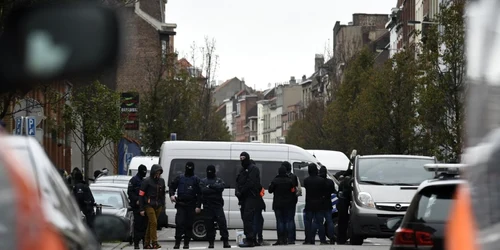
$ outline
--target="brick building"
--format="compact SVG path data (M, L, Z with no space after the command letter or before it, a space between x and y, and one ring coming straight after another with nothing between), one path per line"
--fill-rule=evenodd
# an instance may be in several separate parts
M235 136L234 141L241 142L247 142L257 140L257 107L258 95L243 95L238 98L236 105L236 113L234 118L235 128Z
M66 101L66 96L71 90L72 84L67 81L57 81L44 88L39 88L30 92L25 95L24 99L32 99L38 101L43 108L45 119L41 121L40 125L38 127L37 136L48 156L57 168L62 168L69 172L72 168L72 153L71 142L72 136L70 131L62 131L59 128L63 127L62 112L60 112L63 108ZM15 127L13 115L9 115L3 118L6 122L6 127L7 131L13 131ZM22 115L27 109L23 109L17 113ZM13 112L16 106L11 105L10 111ZM28 105L27 108L35 108L37 106Z

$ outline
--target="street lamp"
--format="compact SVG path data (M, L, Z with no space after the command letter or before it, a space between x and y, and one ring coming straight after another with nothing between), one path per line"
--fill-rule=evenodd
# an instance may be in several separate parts
M407 20L407 25L412 26L414 26L418 24L427 24L436 25L440 24L436 22L423 21L409 20L408 22Z

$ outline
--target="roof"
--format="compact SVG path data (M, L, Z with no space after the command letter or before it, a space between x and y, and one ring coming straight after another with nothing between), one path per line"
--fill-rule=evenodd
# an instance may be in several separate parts
M236 77L234 77L230 79L225 81L225 82L218 86L214 91L214 92L218 92L220 89L224 87L228 84L235 79L239 81L240 80Z
M179 65L183 68L187 68L192 67L192 65L186 58L182 58L178 60Z
M222 104L217 108L216 112L218 112L222 110L226 105L224 102L223 104Z
M392 155L388 154L386 155L380 154L382 155L359 155L359 158L404 158L411 159L409 158L426 159L435 159L434 157L428 156L409 155Z

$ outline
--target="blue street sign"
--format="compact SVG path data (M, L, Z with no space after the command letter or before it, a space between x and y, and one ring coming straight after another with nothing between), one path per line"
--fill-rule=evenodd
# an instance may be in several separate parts
M171 133L170 136L170 140L173 141L177 140L177 134L175 133Z
M126 156L126 161L127 167L129 165L133 157L133 153L127 153Z
M17 135L21 135L23 130L23 117L16 117L15 120L15 134Z
M26 134L30 136L35 136L36 134L36 118L34 117L26 117Z

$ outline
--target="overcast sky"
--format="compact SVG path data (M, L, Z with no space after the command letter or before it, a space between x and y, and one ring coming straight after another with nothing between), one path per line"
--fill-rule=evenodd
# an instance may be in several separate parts
M219 57L219 66L216 73L216 78L222 81L235 77L244 78L247 85L261 89L266 89L269 83L273 84L288 81L292 75L298 80L304 75L310 76L314 70L314 60L315 54L324 54L326 46L333 43L333 28L336 21L346 24L352 20L352 13L389 14L391 9L396 6L397 0L310 0L306 1L292 0L169 0L166 9L166 15L167 23L177 23L177 33L174 44L181 57L186 56L189 60L193 41L199 46L203 45L205 36L216 39L216 53Z

